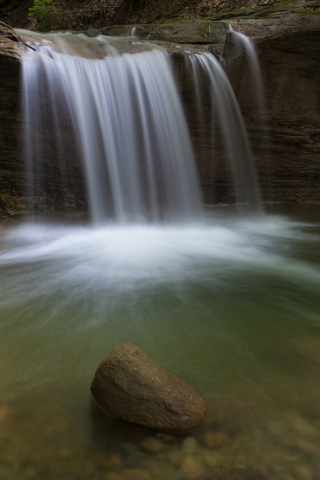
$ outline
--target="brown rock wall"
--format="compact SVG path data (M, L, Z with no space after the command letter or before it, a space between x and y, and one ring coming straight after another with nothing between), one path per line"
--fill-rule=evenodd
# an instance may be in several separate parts
M253 149L264 200L283 203L320 203L320 38L320 19L315 18L307 24L296 25L289 30L286 26L265 38L257 38L256 41L261 72L265 90L268 135L263 135L264 126L261 116L253 104L252 88L243 88L239 73L244 67L243 55L228 64L228 75L240 102Z
M52 212L57 211L74 211L87 209L87 203L82 165L74 142L69 141L71 133L66 121L64 132L67 161L64 170L57 162L57 143L52 141L53 129L48 116L44 118L39 135L39 143L42 148L41 170L37 164L34 169L34 182L32 186L28 181L25 164L25 152L23 147L24 129L21 102L21 58L24 54L24 50L20 43L12 35L8 29L3 28L0 32L0 155L0 214L12 213L26 213L36 211ZM40 104L43 111L47 112L46 92L40 89L35 101ZM32 190L35 196L29 196ZM66 179L72 179L71 183ZM30 122L33 120L31 115Z
M264 88L265 107L260 108L257 102L257 90L249 73L246 56L236 37L232 34L227 37L224 47L217 45L223 53L227 74L238 99L249 136L264 202L313 204L320 203L320 24L320 18L313 18L309 22L291 23L273 20L240 22L233 27L239 31L255 37L255 40ZM201 114L202 120L199 116L192 76L186 67L184 59L176 58L174 63L184 106L195 151L205 203L232 203L242 198L236 199L228 157L226 156L223 137L216 125L212 136L211 108L210 93L205 79L200 79Z
M4 35L10 31L3 31L0 40L0 146L0 214L11 208L11 199L15 206L24 210L24 186L25 182L20 137L19 133L21 128L20 105L20 57L16 50L16 45L14 41Z

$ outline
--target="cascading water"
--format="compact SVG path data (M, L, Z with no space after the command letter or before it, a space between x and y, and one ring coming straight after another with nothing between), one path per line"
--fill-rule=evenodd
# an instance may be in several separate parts
M93 221L100 223L111 217L120 222L148 218L155 222L163 218L172 218L176 220L185 220L197 217L201 211L201 199L191 144L184 116L166 54L158 48L133 54L125 53L121 55L104 41L105 58L93 60L76 55L68 55L69 36L59 36L58 40L61 51L57 52L49 45L37 47L40 57L36 57L36 61L23 61L23 97L27 143L26 148L27 162L30 166L37 153L36 126L41 123L41 111L36 101L30 106L30 100L36 91L46 88L49 93L48 100L53 117L54 130L60 134L63 128L57 109L58 102L62 103L68 112L84 162ZM58 154L62 158L65 152L60 148Z
M243 46L247 56L251 72L254 77L256 86L258 89L262 89L262 83L260 69L254 45L247 36L239 32L235 31L233 27L230 24L229 27L230 31L233 35Z
M50 117L57 144L56 155L62 173L66 170L68 143L76 144L84 165L92 219L96 224L111 218L118 222L149 220L156 222L163 219L186 220L198 218L201 211L201 197L191 143L167 54L158 47L146 43L134 42L120 43L102 36L95 39L71 35L39 36L39 43L34 45L38 54L30 53L26 61L22 62L23 98L29 195L33 196L33 174L36 167L40 168L42 158L46 155L39 140L39 131L44 129ZM254 212L260 211L260 196L254 168L251 150L238 104L227 77L218 61L210 53L189 56L193 68L198 104L200 104L197 69L204 71L211 86L212 105L221 125L230 159L237 194L245 192L246 201ZM64 129L69 120L71 133L65 140ZM136 46L133 53L126 53L129 43ZM62 181L68 182L68 175L62 174ZM40 103L45 97L45 105Z
M135 37L136 35L136 27L134 27L130 30L130 35L129 33L128 37Z
M252 84L255 91L253 92L257 98L256 99L258 105L261 109L265 110L264 105L264 101L263 84L261 76L260 68L254 44L247 36L239 32L235 31L233 27L229 24L230 31L234 38L236 43L239 43L243 48L245 52L248 65L248 69L249 73L252 77Z
M269 144L267 118L264 90L259 63L256 50L255 45L247 36L242 33L238 32L230 25L229 26L232 37L233 44L239 45L241 50L245 52L245 60L246 66L245 70L246 74L243 75L242 88L239 94L241 100L242 95L249 89L253 99L254 108L251 109L251 115L254 115L255 121L265 149L267 153L270 147Z
M245 195L246 199L252 211L261 212L261 199L259 186L257 180L251 148L239 106L234 93L226 75L222 67L216 58L212 55L208 53L204 53L189 57L192 63L194 72L201 68L205 73L209 81L211 96L211 102L213 111L212 118L216 115L221 126L225 142L225 145L229 155L236 193L238 197Z

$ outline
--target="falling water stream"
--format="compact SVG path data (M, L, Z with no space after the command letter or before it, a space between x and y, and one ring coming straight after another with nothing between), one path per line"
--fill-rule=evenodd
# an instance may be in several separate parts
M59 52L46 45L39 47L42 56L34 60L34 56L22 63L23 97L27 145L26 157L29 173L33 170L34 158L41 155L35 135L36 127L42 123L45 112L36 102L29 102L39 90L47 89L53 117L54 132L62 132L61 118L56 112L57 99L65 104L71 120L84 163L92 218L95 223L100 223L112 216L117 222L138 221L146 217L157 223L163 215L179 221L197 217L201 209L201 200L191 144L178 94L165 52L156 48L134 54L124 53L120 56L115 48L105 41L99 44L103 58L94 60L70 54L74 46L70 35L54 36L55 43L61 48ZM80 47L86 42L79 39Z
M237 44L241 47L241 51L244 51L246 64L246 74L243 79L242 92L240 92L240 96L249 87L254 100L256 113L256 118L258 123L257 127L259 127L264 143L268 147L265 147L266 161L267 159L267 154L270 155L270 144L269 146L267 118L266 108L264 94L264 90L255 44L245 35L239 32L235 31L233 27L229 25L230 30L235 44Z
M237 101L227 77L222 67L216 58L211 53L205 53L190 57L194 70L198 67L204 70L211 88L211 102L221 125L227 151L229 155L236 189L239 198L242 191L245 191L246 200L253 211L261 212L261 203L260 192L256 176L253 158L249 141L240 109Z
M190 138L168 55L157 46L128 39L89 39L74 35L39 35L34 43L37 52L27 53L22 68L25 147L29 196L36 195L35 171L45 183L48 177L40 172L50 153L42 139L50 122L58 173L67 186L72 180L66 173L71 154L70 145L75 144L84 166L91 216L90 222L84 216L40 215L24 221L2 221L0 239L0 349L3 358L0 367L0 477L4 479L91 480L187 480L210 468L221 466L256 469L270 480L316 479L319 474L320 417L319 352L320 221L317 207L296 209L269 207L263 214L252 156L237 100L219 63L208 53L188 58L195 72L202 72L209 82L213 106L223 131L236 186L245 191L249 209L240 216L235 206L203 208ZM135 343L161 365L189 383L202 396L208 409L204 425L187 436L158 437L156 432L117 420L97 408L90 398L90 382L101 359L116 346L126 342Z

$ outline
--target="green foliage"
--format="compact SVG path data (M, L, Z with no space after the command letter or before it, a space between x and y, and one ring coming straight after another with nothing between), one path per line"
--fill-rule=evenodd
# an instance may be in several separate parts
M54 8L52 0L34 0L33 7L29 9L28 18L37 20L38 24L38 30L43 31L47 31L51 29L53 21L53 14Z

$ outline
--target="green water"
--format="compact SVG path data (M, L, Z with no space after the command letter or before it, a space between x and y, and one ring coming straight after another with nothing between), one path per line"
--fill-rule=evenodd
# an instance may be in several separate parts
M183 451L183 437L167 445L165 452L151 453L141 449L141 439L157 433L113 418L94 405L90 393L90 382L99 363L114 347L126 342L136 344L161 365L190 384L203 398L207 406L207 419L202 427L192 434L197 441L197 450L192 455L200 458L204 469L214 465L214 460L205 460L210 452L216 454L216 465L257 468L269 478L314 479L320 474L320 464L316 451L320 444L320 380L320 209L315 208L274 209L261 218L237 218L231 209L212 210L205 221L194 225L166 226L108 226L94 230L78 221L69 225L57 219L32 222L2 222L0 244L0 347L1 355L0 378L0 477L7 480L38 479L126 479L138 469L151 478L192 478L186 468L169 461L169 453ZM230 444L208 451L202 436L211 431L226 432L230 437ZM289 352L286 346L291 340L308 342L310 338L319 339L319 352ZM299 441L311 445L309 449L300 445Z

